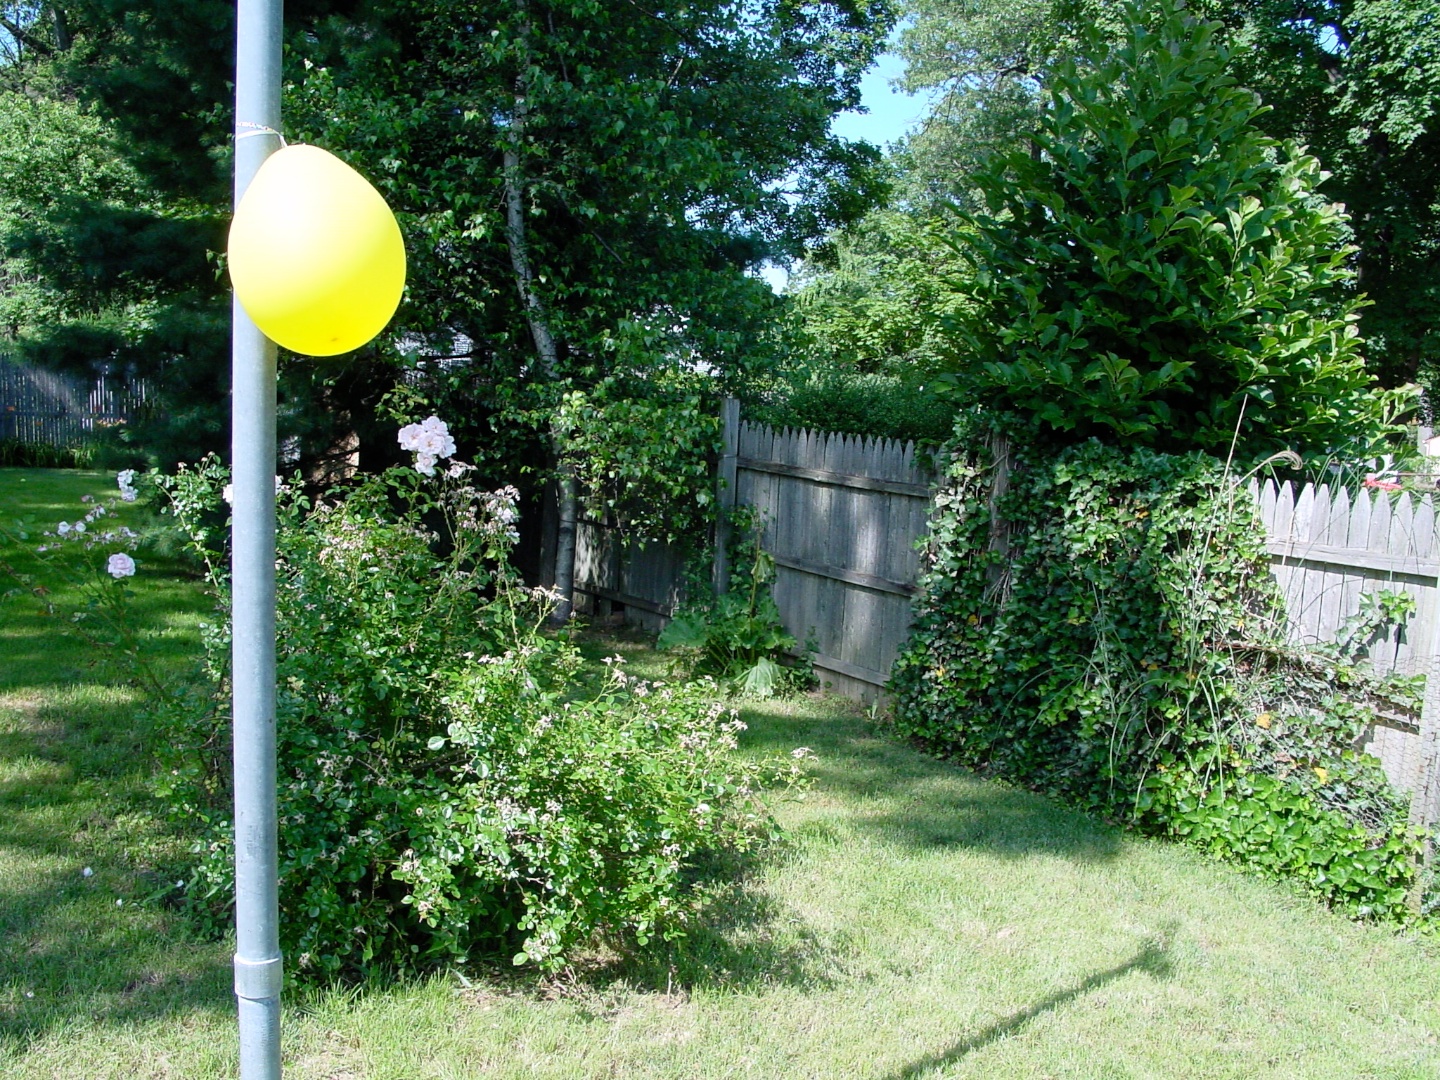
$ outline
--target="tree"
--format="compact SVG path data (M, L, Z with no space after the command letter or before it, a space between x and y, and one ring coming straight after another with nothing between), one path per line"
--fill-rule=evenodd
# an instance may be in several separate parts
M1421 377L1432 387L1440 376L1440 22L1432 0L1263 0L1248 4L1208 2L1202 8L1226 22L1235 58L1235 75L1260 93L1271 109L1262 123L1269 134L1306 143L1332 173L1321 190L1347 207L1358 246L1357 282L1373 302L1361 317L1372 368L1389 386Z
M1440 142L1440 24L1430 0L1193 0L1193 11L1223 24L1216 37L1231 49L1231 73L1272 108L1256 121L1267 135L1305 145L1331 171L1319 190L1347 207L1353 227L1359 285L1373 301L1360 318L1369 345L1368 364L1390 386L1422 375L1433 383L1440 358ZM1100 30L1112 43L1121 40L1120 0L910 0L900 48L907 61L906 87L944 89L943 99L901 156L906 174L899 187L913 203L971 196L970 175L988 151L1024 148L1055 64L1078 53L1081 26Z
M1044 439L1096 437L1176 451L1200 448L1223 456L1237 437L1244 455L1294 448L1321 455L1368 450L1407 395L1377 393L1361 357L1344 214L1316 194L1323 175L1315 158L1260 132L1262 105L1228 73L1228 51L1216 41L1220 27L1162 6L1151 30L1141 8L1128 8L1125 39L1113 46L1097 32L1086 35L1079 59L1059 62L1046 89L1046 104L1033 138L1039 154L1017 151L996 155L974 179L985 195L986 208L965 218L976 236L966 247L976 264L973 312L955 322L961 338L953 378L966 398L995 408L1014 432Z
M788 286L803 328L811 340L809 366L867 373L881 373L922 380L941 370L939 316L955 314L961 301L951 281L963 268L963 261L936 236L922 217L888 207L874 212L852 227L835 234L809 254Z
M568 394L583 393L596 409L571 411L569 423L605 424L600 407L647 397L650 386L664 386L657 404L732 387L765 358L778 304L750 271L768 256L786 257L869 208L881 193L877 150L830 137L829 118L858 101L858 79L889 29L888 9L869 0L754 5L727 0L647 4L568 0L511 4L425 0L290 4L286 133L336 151L374 180L395 208L408 241L412 277L390 340L365 359L291 368L287 400L359 419L396 385L398 357L428 382L433 403L452 410L463 440L484 452L492 475L509 479L526 466L566 476L568 455L555 421ZM229 4L205 4L179 21L169 5L90 0L67 75L124 136L138 166L173 198L221 211L226 138ZM711 447L702 441L673 448L688 477ZM359 431L360 454L393 451L379 432ZM163 131L151 103L162 93L168 105ZM693 518L704 484L693 484L688 509ZM358 362L376 377L344 378Z

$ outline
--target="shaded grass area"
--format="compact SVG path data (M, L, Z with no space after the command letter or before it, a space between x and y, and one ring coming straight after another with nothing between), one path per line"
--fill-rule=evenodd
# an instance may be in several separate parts
M51 616L27 594L0 601L0 1064L29 1045L84 1023L123 1028L174 1014L228 1007L228 957L224 945L195 941L175 914L144 900L169 884L159 871L178 857L177 840L162 826L147 791L152 745L137 690L61 617ZM115 490L113 476L92 472L4 469L0 471L0 526L8 530L33 515L32 533L84 515L82 496L103 497ZM146 648L162 668L188 667L196 648L199 619L208 606L195 584L163 566L152 568L134 600L137 619L147 629ZM28 543L4 546L0 560L25 576L42 570L31 549L44 539L34 534ZM51 575L39 581L62 609L80 605L80 594ZM139 525L140 510L128 508L119 523ZM0 570L0 593L21 584ZM105 551L90 553L100 574Z
M713 903L686 940L636 956L597 949L570 977L542 982L500 970L358 989L286 991L286 1075L313 1078L600 1077L682 1078L1195 1077L1431 1078L1440 1074L1440 956L1432 944L1334 916L1280 885L1252 878L1172 845L1135 839L1027 793L987 782L895 743L850 703L820 696L745 707L747 753L814 749L814 788L775 807L788 839L756 861L703 868ZM0 1075L20 1077L223 1077L235 1074L227 947L196 940L164 905L146 902L152 870L175 850L144 793L148 740L133 693L46 622L0 608ZM169 580L147 601L154 625L167 627L170 663L184 662L202 603L192 584ZM663 678L668 666L639 635L579 635L589 660L619 653L633 674ZM15 471L0 470L0 518L15 497ZM46 485L102 482L55 473Z

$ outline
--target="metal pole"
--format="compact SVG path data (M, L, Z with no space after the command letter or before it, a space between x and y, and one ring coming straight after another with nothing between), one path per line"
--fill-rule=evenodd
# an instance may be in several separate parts
M280 999L282 972L278 927L275 731L275 569L276 347L257 329L236 300L233 304L232 429L233 529L232 540L233 633L233 694L237 949L234 959L242 1080L277 1080L280 1076ZM282 0L239 0L237 18L235 197L237 204L263 161L279 147L282 23Z
M740 433L740 401L728 396L722 404L723 451L717 467L716 494L717 514L714 533L715 546L712 577L713 594L718 597L728 591L731 574L728 546L731 541L732 531L731 517L737 502L737 462Z

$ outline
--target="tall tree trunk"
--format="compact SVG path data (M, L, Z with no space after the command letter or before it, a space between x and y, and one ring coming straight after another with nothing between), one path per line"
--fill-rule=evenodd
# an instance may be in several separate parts
M57 4L51 4L51 11L52 21L55 37L57 50L63 52L68 51L72 44L72 38L68 26L68 20L62 7Z
M504 186L506 205L506 237L518 290L535 345L542 377L553 380L558 368L557 347L542 304L533 287L533 274L530 266L524 216L524 178L518 148L522 144L527 110L523 80L518 80L510 133L511 139L504 152ZM574 573L578 511L578 484L573 468L566 460L563 434L552 426L550 442L557 470L558 520L553 581L560 598L552 618L557 623L568 621L574 609Z

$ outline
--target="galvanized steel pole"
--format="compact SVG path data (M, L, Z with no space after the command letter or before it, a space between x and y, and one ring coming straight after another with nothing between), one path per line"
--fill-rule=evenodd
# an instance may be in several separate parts
M282 974L278 926L275 730L275 570L276 348L233 301L232 436L233 529L232 536L233 642L233 706L237 949L234 959L234 986L237 997L241 1080L277 1080L280 1076L280 997ZM237 204L259 167L279 147L282 25L282 0L239 0L237 18L235 197Z

